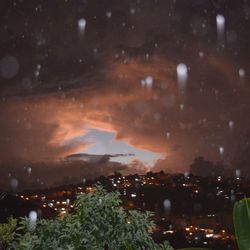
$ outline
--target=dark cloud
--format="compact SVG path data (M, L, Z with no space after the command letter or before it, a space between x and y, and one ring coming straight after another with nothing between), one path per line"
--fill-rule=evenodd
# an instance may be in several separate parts
M18 163L15 159L30 160L40 162L56 160L68 155L82 152L94 142L81 140L89 128L115 132L116 138L138 148L162 154L166 158L157 162L155 168L180 171L188 168L194 157L201 155L211 160L221 159L218 149L221 145L226 149L222 159L230 163L242 133L250 126L250 120L246 114L250 112L249 90L249 25L249 4L245 1L167 1L163 0L127 1L34 1L30 3L23 1L1 1L5 13L1 16L0 43L0 98L0 144L1 160L3 164L12 160ZM186 94L182 96L178 90L176 75L176 65L182 62L188 66L188 82ZM224 48L218 44L215 19L218 12L226 17L226 36ZM77 25L79 18L85 18L87 23L84 36L79 36ZM151 91L142 87L141 81L148 76L154 77ZM244 68L246 74L243 80L239 78L239 68ZM228 123L234 120L234 128L230 129ZM107 11L111 12L111 17L107 17ZM6 61L6 57L15 59ZM130 168L136 168L134 163Z
M82 161L89 163L100 163L107 162L111 159L110 158L120 157L129 156L134 156L134 154L123 154L107 155L109 154L103 155L92 155L84 153L80 153L76 154L72 154L65 157L65 160L72 161L72 160L75 161L75 160Z
M115 172L120 172L127 171L127 166L117 162L112 162L107 159L102 161L94 162L85 162L81 160L64 160L41 162L24 161L19 159L12 162L5 162L4 165L0 164L0 178L1 188L5 190L11 190L12 188L11 183L13 179L18 181L18 190L42 188L75 183L82 183L84 179L87 180L96 178L101 175L106 176L113 174Z

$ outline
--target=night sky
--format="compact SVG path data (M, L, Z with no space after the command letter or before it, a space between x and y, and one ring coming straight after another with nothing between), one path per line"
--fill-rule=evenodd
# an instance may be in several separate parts
M249 83L250 33L250 1L246 0L105 0L43 0L25 1L2 0L0 4L0 169L1 179L14 178L23 183L26 177L36 181L51 184L65 177L92 177L118 170L127 173L162 169L169 172L187 171L194 158L200 155L211 161L223 161L230 166L239 145L250 127L250 87ZM31 167L32 173L25 173ZM79 154L73 158L71 154Z

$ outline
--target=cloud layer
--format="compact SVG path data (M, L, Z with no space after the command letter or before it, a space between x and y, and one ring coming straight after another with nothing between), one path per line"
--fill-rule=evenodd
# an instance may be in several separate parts
M117 140L123 141L134 147L161 154L163 158L156 162L155 169L181 171L186 170L195 156L202 155L212 160L222 159L230 163L241 134L250 127L250 119L246 115L250 112L249 89L249 53L248 46L250 39L247 31L249 26L246 2L202 1L162 1L107 1L103 3L94 0L77 3L68 3L46 1L30 3L18 3L18 13L6 2L6 13L0 35L1 68L0 89L0 136L1 168L9 169L8 162L20 166L20 162L26 161L39 162L50 162L53 169L53 162L75 153L81 153L96 142L83 139L89 129L114 132ZM227 22L224 47L218 44L216 34L215 17L218 12L223 12ZM179 92L176 71L178 63L185 63L188 68L188 80L185 95ZM83 17L87 20L84 36L80 36L77 27L78 19ZM225 155L219 155L219 147L225 148ZM239 69L244 69L245 77L239 77ZM129 167L136 169L135 162L140 165L137 158ZM13 56L16 60L6 60L6 56ZM111 11L111 17L107 17L107 11ZM229 126L230 121L234 124L233 128ZM35 8L37 15L32 15Z

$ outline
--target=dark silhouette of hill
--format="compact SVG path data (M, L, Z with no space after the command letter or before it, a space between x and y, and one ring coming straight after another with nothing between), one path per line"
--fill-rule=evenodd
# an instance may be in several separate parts
M198 176L206 177L209 176L218 176L223 175L221 176L229 175L227 174L232 171L230 171L228 172L228 167L223 164L225 163L221 162L214 163L204 159L203 157L196 157L190 167L190 170L191 174Z

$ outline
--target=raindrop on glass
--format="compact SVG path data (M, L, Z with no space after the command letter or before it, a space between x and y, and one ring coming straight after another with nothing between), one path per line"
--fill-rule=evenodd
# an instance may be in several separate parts
M149 89L151 89L153 84L153 77L151 76L147 76L145 79L145 86Z
M84 177L82 180L83 184L85 184L86 183L86 179Z
M31 167L28 167L27 171L30 176L32 169Z
M68 197L66 200L66 205L69 206L70 204L70 199Z
M229 121L229 128L232 129L234 128L234 123L231 119L231 121Z
M199 55L201 58L204 57L204 52L200 51L199 54Z
M29 223L30 229L34 229L36 226L37 216L37 212L35 211L30 211L29 214Z
M245 77L245 70L242 68L240 68L238 74L239 72L239 76L242 81Z
M218 41L221 43L225 42L224 41L225 25L225 17L223 15L219 14L216 17L217 33L218 37Z
M183 63L179 63L181 64L178 64L176 69L177 73L178 87L181 92L181 93L185 92L186 87L187 83L188 75L188 71L187 66Z
M231 194L231 197L230 198L231 202L235 202L236 198L235 194Z
M35 211L30 211L29 214L29 220L32 222L36 222L37 220L37 212Z
M84 33L86 26L86 20L83 18L82 18L78 20L78 28L80 33Z
M180 110L183 111L184 109L184 104L180 104Z
M111 18L112 14L112 12L110 11L108 11L106 12L106 16L109 20Z
M12 78L18 73L19 69L19 64L16 58L12 56L6 56L0 60L0 74L3 78L7 79L11 79Z
M18 188L18 184L19 184L17 179L14 178L10 180L10 185L13 190L17 189Z
M219 153L222 157L224 154L224 148L221 146L219 146Z
M133 7L132 9L131 7L130 12L133 16L134 15L136 11Z
M240 169L236 169L235 172L235 174L236 178L240 178L241 174L241 173Z
M169 199L165 199L163 203L165 213L168 214L170 213L171 209L171 201Z
M171 134L172 133L168 132L166 134L168 140L170 138Z

